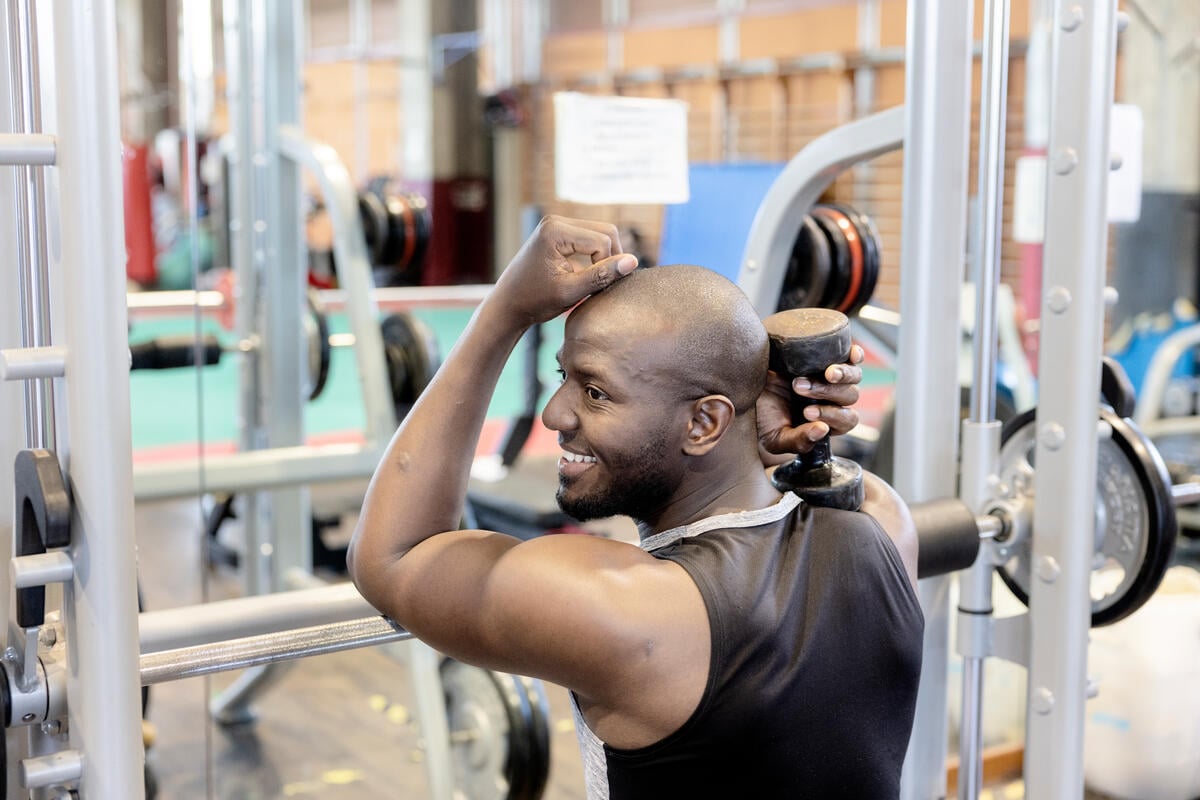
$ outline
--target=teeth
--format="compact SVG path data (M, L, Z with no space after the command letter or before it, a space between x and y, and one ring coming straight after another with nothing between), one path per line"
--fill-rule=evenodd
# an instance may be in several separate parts
M563 453L564 460L570 463L594 463L598 460L594 457L581 455L568 452Z

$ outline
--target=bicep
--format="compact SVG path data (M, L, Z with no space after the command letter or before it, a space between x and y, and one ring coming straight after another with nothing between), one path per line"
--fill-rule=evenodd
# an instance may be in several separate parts
M432 536L389 565L373 579L370 599L381 611L434 648L469 663L551 680L594 697L604 692L603 681L636 650L641 628L653 623L638 614L638 594L654 590L654 559L632 545L580 536L546 536L524 542L505 535L483 531L456 531Z

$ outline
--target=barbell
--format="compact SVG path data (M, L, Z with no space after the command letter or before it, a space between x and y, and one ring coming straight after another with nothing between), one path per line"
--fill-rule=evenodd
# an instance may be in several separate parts
M1178 530L1174 507L1200 501L1200 484L1172 485L1161 455L1130 418L1121 416L1106 404L1098 406L1096 429L1098 440L1095 511L1093 521L1095 530L1090 587L1092 627L1112 624L1132 614L1150 598L1160 584L1171 561ZM996 494L979 517L958 499L946 499L911 506L920 544L918 578L966 569L976 561L982 540L994 541L993 560L1001 579L1019 600L1028 605L1033 572L1034 513L1036 474L1036 409L1031 409L1004 424Z
M419 318L407 312L394 312L383 317L380 323L386 368L398 419L402 418L430 381L440 364L440 354L435 335ZM206 334L198 340L189 334L157 337L130 345L130 366L132 370L218 365L226 352L247 353L257 350L259 343L253 338L241 340L231 345L224 344L215 334ZM308 400L316 400L327 384L333 349L352 346L355 340L353 334L331 334L326 313L316 290L307 293L302 325L306 346L307 379L304 392Z

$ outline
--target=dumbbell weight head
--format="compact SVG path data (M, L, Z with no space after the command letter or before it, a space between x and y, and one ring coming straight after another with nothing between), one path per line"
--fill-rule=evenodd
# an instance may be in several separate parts
M818 308L805 308L778 312L764 320L770 343L770 368L789 380L797 376L822 381L827 366L848 361L852 340L848 318L837 310ZM792 461L777 468L772 479L777 489L796 493L812 505L855 511L861 506L864 494L861 467L852 461L832 456L828 435L806 453L800 454ZM793 397L791 408L792 419L803 420L803 409L813 402L805 398Z

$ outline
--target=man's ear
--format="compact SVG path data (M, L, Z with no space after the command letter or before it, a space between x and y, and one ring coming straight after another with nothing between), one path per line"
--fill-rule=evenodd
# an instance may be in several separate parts
M708 395L693 402L684 447L685 454L695 456L705 455L718 443L730 426L735 416L734 406L730 399L722 395Z

